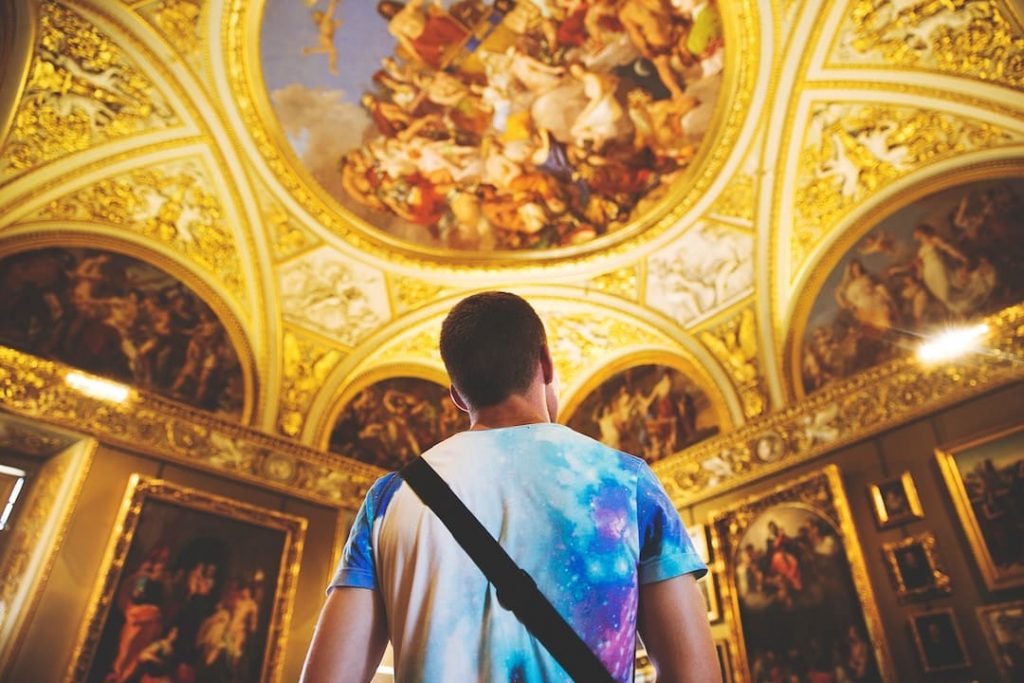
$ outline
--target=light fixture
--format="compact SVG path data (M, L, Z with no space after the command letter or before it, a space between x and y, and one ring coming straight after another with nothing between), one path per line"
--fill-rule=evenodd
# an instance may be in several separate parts
M23 488L25 481L26 473L23 469L0 465L0 475L16 480L13 485L6 501L0 501L0 531L5 530L8 522L18 498Z
M948 361L977 349L985 335L989 332L989 326L983 323L974 326L948 329L925 340L917 349L917 356L922 362L931 363Z
M94 398L123 404L130 396L130 390L127 386L111 381L89 376L82 373L72 371L67 373L65 379L67 385L85 395Z

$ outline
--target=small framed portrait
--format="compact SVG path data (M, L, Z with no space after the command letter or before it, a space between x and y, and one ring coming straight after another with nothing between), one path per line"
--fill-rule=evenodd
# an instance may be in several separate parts
M880 528L890 527L923 517L923 512L917 492L910 472L906 471L898 477L869 486L869 494L872 501L877 523Z
M717 582L717 574L713 569L709 569L708 573L701 579L697 583L704 598L707 609L708 619L710 623L715 623L721 620L722 616L719 598Z
M936 449L937 458L959 518L989 591L1024 586L1024 543L1019 542L1024 535L1024 456L1024 423L967 441Z
M131 477L78 641L66 679L78 681L238 681L267 682L279 679L306 524L306 519L135 474Z
M897 541L883 544L883 553L886 559L898 597L904 600L951 593L950 579L941 567L936 551L936 539L931 533L923 533Z
M1024 600L980 607L976 610L984 634L999 669L1005 680L1020 681L1024 680Z
M691 542L700 559L706 564L710 563L711 559L710 548L708 541L708 533L706 525L696 524L691 525L687 525L687 531Z
M730 683L734 680L732 670L732 662L729 642L723 639L715 640L715 648L721 673L723 683Z
M909 616L911 629L925 673L963 668L971 664L954 612L948 608L946 609L914 613Z

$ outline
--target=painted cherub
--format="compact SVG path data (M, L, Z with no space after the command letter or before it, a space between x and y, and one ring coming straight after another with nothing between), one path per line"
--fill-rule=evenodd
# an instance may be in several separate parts
M318 30L318 45L310 47L304 47L301 52L305 56L323 53L327 54L330 73L338 76L338 53L334 41L337 29L341 27L343 22L339 19L333 18L340 0L329 0L326 10L322 11L312 11L312 19Z

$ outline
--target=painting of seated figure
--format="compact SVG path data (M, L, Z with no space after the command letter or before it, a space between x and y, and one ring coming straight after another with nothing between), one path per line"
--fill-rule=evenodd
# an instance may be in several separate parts
M711 123L721 85L725 59L722 20L716 0L592 2L573 0L424 0L364 2L329 0L266 0L259 51L269 104L298 163L349 215L394 239L424 247L479 252L547 249L580 245L623 228L653 208L689 167Z

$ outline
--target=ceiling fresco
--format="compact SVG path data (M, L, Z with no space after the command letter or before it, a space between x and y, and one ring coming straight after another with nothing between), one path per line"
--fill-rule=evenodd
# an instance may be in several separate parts
M619 3L464 0L428 3L269 0L264 8L260 47L262 75L276 119L305 170L334 200L376 229L412 244L472 251L532 250L582 244L623 228L644 213L685 173L708 131L722 84L726 47L717 3L666 3L635 0Z
M156 272L181 283L221 321L244 380L240 403L229 372L200 391L202 368L185 378L135 369L119 340L121 368L95 370L178 401L188 401L305 448L344 452L354 473L377 461L330 440L345 405L374 382L417 380L444 389L435 335L445 312L465 293L496 288L519 292L535 303L549 328L565 406L581 406L613 379L650 396L660 377L623 379L627 365L669 365L672 387L698 387L696 433L715 427L760 444L759 424L779 420L796 401L823 401L837 383L876 372L902 340L947 320L970 320L1020 301L1019 272L1008 264L1020 239L968 225L1001 225L1024 192L1024 28L1020 2L888 3L877 0L623 0L596 3L562 0L373 3L350 0L10 0L15 23L0 32L0 255L63 249L66 279L84 254L111 253L126 273ZM660 439L659 468L720 438L688 446L689 431ZM174 352L187 357L188 331L201 326L199 303ZM61 359L47 339L9 341ZM701 412L701 391L715 410Z

